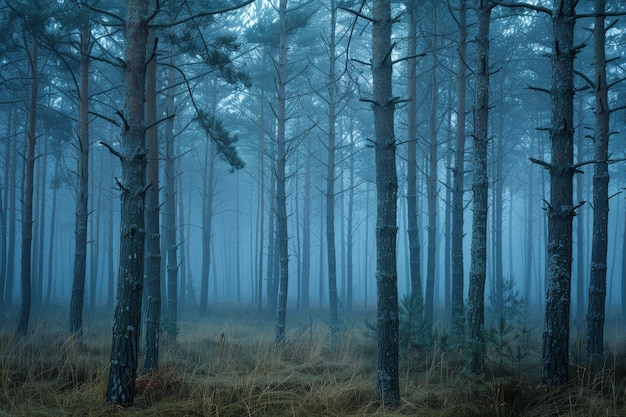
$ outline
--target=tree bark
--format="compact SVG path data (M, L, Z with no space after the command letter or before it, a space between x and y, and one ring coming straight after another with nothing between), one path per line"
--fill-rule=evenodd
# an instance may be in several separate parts
M125 38L126 42L123 76L124 88L124 107L121 115L124 126L121 133L121 151L119 155L121 160L122 174L119 184L121 191L120 250L117 297L112 335L112 343L109 378L105 398L105 402L129 407L134 401L138 361L144 269L146 166L144 103L145 99L145 90L146 50L148 33L147 8L147 0L126 0Z
M21 266L21 273L22 297L20 313L17 329L17 335L23 337L27 334L31 309L31 277L33 226L33 207L36 131L37 103L39 74L38 69L38 40L33 40L32 48L29 54L31 77L31 87L29 103L29 111L25 158L24 185L22 209L22 230L21 241L22 245Z
M576 0L562 0L554 4L552 16L553 39L551 57L552 71L550 137L551 141L551 161L549 165L550 181L550 200L546 208L548 219L547 258L547 287L541 377L544 384L552 386L565 383L568 379L569 353L569 328L571 284L572 234L572 223L575 212L573 201L573 138L574 134L573 113L573 97L574 93L573 72L573 65L576 52L573 45L574 33Z
M164 126L165 154L164 172L165 176L164 217L166 241L167 270L167 314L173 325L177 325L179 302L181 309L184 305L184 296L186 288L181 283L179 295L178 278L179 274L178 251L178 243L176 235L177 226L176 221L177 200L176 179L177 174L175 161L176 159L174 147L175 143L174 128L175 103L174 99L175 69L172 65L168 71L168 88L165 99L165 107L167 119ZM178 227L184 227L181 223Z
M409 101L407 109L407 207L408 225L407 229L409 242L409 265L411 286L410 291L412 302L419 306L423 304L420 257L420 247L417 202L417 58L411 58L408 62L408 97ZM415 57L417 53L417 2L409 0L408 5L410 16L407 55Z
M609 136L609 118L610 114L607 83L605 43L606 33L605 24L606 0L594 0L594 10L595 14L593 35L594 39L595 99L596 124L595 129L595 158L593 181L593 222L591 266L587 320L587 356L592 372L596 372L601 368L604 357L604 331L606 288L608 234L609 200L608 188L609 184L608 156Z
M373 106L375 133L375 160L376 164L377 208L376 242L377 252L377 288L378 296L377 310L378 332L376 387L376 398L386 406L396 406L400 400L398 364L398 308L396 246L397 224L397 194L398 184L396 170L396 146L394 132L394 120L395 102L392 89L392 52L391 35L392 31L391 4L390 0L373 0L372 40L372 54Z
M155 29L150 29L148 35L146 55L147 66L145 83L146 87L145 120L146 125L150 126L146 131L147 163L147 174L146 183L148 187L146 197L146 234L145 281L147 297L146 316L146 342L144 360L144 373L158 369L159 351L159 342L161 315L161 244L160 240L159 163L159 143L157 125L157 98L156 83L157 71L156 52L153 48L156 40ZM178 297L175 290L174 298Z
M275 337L276 344L281 344L284 340L289 276L288 265L289 261L288 246L287 210L286 205L286 124L287 120L286 113L287 55L287 24L286 20L287 6L287 0L280 0L278 9L280 29L279 44L279 54L277 65L278 78L277 83L277 148L276 171L276 206L279 270L279 285L276 314Z
M335 72L336 57L336 42L335 38L336 26L336 10L335 0L330 0L330 7L331 19L330 38L328 44L329 52L328 95L329 93L328 102L328 139L326 205L326 225L328 274L329 306L329 323L332 334L336 333L338 326L337 262L336 257L335 226L335 193L334 189L335 179L336 125L336 76Z
M469 304L468 309L469 349L469 371L475 375L482 375L484 371L485 350L484 341L484 294L487 266L487 228L488 194L487 156L488 140L489 92L489 27L493 5L490 0L477 0L476 8L477 18L477 44L476 79L474 107L474 141L473 180L472 184L473 196L473 219L472 223L471 264L469 278Z
M211 140L207 140L205 152L205 165L203 202L202 225L202 260L199 315L206 315L208 311L208 299L209 279L211 263L216 261L212 257L211 243L213 212L214 182L214 170L216 152L215 145ZM216 275L212 279L217 280Z
M455 146L455 156L453 172L452 209L452 291L451 299L452 309L451 315L452 319L452 335L457 342L463 342L465 331L464 290L463 224L464 200L465 155L466 93L467 89L466 70L466 57L467 19L466 0L459 0L459 13L458 17L459 27L458 56L457 101L457 116Z

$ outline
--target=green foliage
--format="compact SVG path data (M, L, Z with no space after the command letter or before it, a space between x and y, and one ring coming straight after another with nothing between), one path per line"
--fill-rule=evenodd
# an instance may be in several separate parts
M406 295L400 300L399 311L400 316L399 329L399 339L401 349L415 349L422 350L427 348L433 344L429 337L432 323L427 322L424 318L424 305L418 297L413 297Z
M529 339L529 330L524 319L525 301L515 286L515 281L513 277L509 277L504 281L503 290L503 304L499 307L494 296L490 296L492 324L485 331L485 339L487 348L494 355L487 355L497 366L496 373L502 375L515 370L518 374L521 361L528 356L528 345L522 344Z
M207 112L198 109L195 121L197 121L217 147L218 155L230 165L234 169L242 169L245 165L245 164L238 154L235 144L238 140L238 135L232 135L223 125L222 121L218 119L215 115L208 114Z

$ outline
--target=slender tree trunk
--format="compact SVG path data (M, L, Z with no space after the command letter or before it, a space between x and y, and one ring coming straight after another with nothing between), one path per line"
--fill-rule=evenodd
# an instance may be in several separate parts
M310 282L311 260L311 232L310 228L311 224L311 157L307 157L305 168L304 201L303 216L302 255L302 270L301 293L301 307L304 312L309 312L310 308Z
M407 205L408 226L410 282L411 286L410 291L412 302L419 306L423 303L421 274L419 233L417 203L417 58L412 58L408 62L408 91L409 103L407 107ZM407 56L412 57L417 56L417 2L409 0L408 5L410 16Z
M7 126L5 144L4 175L4 189L2 190L3 200L0 206L2 210L2 220L0 224L0 237L2 240L2 252L0 252L0 305L3 309L8 307L7 300L7 294L9 285L8 281L13 279L13 273L9 268L9 261L8 257L9 251L16 245L10 245L8 240L9 228L9 214L11 210L10 197L11 184L15 176L14 169L14 163L12 159L12 149L14 141L13 134L13 117L15 110L11 107L7 112ZM16 188L13 186L13 193Z
M584 210L580 210L576 216L576 248L577 252L576 261L576 308L575 319L580 323L584 321L585 275L587 271L585 265L585 241L584 234L586 221L586 217L584 214ZM577 133L577 162L581 162L585 159L584 152L584 145L585 135L583 129L579 129ZM584 189L584 176L580 175L576 179L576 201L583 201ZM584 117L583 110L583 104L584 100L582 96L578 99L578 118L582 121Z
M562 384L568 381L569 352L569 328L571 284L572 234L572 223L575 212L573 201L573 137L574 133L573 114L573 96L574 92L573 73L573 64L576 53L573 42L574 38L575 10L576 0L564 0L555 2L552 15L553 39L551 58L552 68L551 109L550 137L551 141L551 161L548 165L550 176L550 200L546 208L548 220L547 259L547 288L541 377L544 384L553 386Z
M156 123L157 119L157 98L156 83L157 72L156 51L153 50L156 39L155 29L150 29L148 35L146 58L147 62L145 83L146 87L145 122L149 127L146 131L147 163L147 174L146 183L148 188L146 195L146 217L145 221L146 231L145 283L146 287L146 342L144 360L144 373L158 369L159 351L159 342L161 315L161 244L160 240L159 163L159 141ZM175 290L173 296L176 300L177 294Z
M177 174L175 162L176 158L174 146L175 142L174 129L175 102L174 97L175 73L176 69L172 66L168 71L168 88L165 99L165 104L167 119L164 126L165 152L165 164L164 168L165 180L165 186L164 209L167 263L167 317L175 327L178 321L178 309L184 305L185 286L181 283L179 295L178 280L179 272L178 255L178 243L176 237L176 231L177 227L176 220L177 201L176 178ZM179 227L184 227L181 223Z
M346 249L347 253L346 258L346 283L347 287L346 298L346 312L351 314L353 307L353 297L354 277L353 258L354 236L354 219L355 189L355 158L353 157L349 159L349 178L348 203L347 226L347 238ZM351 144L354 144L353 130L351 128ZM351 117L351 124L353 121Z
M259 118L259 169L258 173L259 177L258 194L258 213L257 220L258 224L257 247L258 266L257 273L257 298L258 312L261 313L263 305L263 271L264 247L263 243L264 239L265 215L265 112L264 91L262 88L261 92Z
M113 309L114 305L113 301L115 294L114 290L115 286L114 265L114 231L113 224L114 198L111 192L109 199L108 222L107 255L107 308L109 311Z
M202 262L200 296L200 315L206 315L208 310L208 299L209 279L211 263L216 261L212 258L211 243L213 212L214 180L214 169L216 152L215 146L211 140L207 140L205 154L205 165L203 202L202 227ZM216 275L212 279L217 280Z
M458 52L459 56L457 67L458 74L457 83L457 115L455 149L455 158L453 171L452 210L452 291L451 299L452 307L452 334L456 341L461 343L464 339L465 328L464 293L463 223L464 201L465 154L466 94L467 87L466 74L466 55L467 21L466 0L459 0L459 12L458 16L459 30Z
M376 398L386 406L396 406L400 400L398 361L398 307L396 246L397 224L397 196L398 184L396 170L396 147L394 131L394 117L395 105L392 88L392 53L391 35L392 31L391 4L390 0L373 0L372 40L372 56L373 104L375 135L375 159L376 163L377 207L376 242L377 254L377 283L378 303L377 308L378 336L376 386Z
M327 164L326 207L326 225L328 276L329 304L329 323L332 334L336 333L339 324L338 313L337 272L336 247L335 236L335 192L334 188L335 180L336 126L336 72L335 68L336 60L336 17L337 11L335 0L330 0L331 25L328 46L329 50L328 97L328 147Z
M144 106L145 100L145 80L146 50L148 33L147 10L147 0L126 0L125 37L126 41L125 62L123 74L124 88L124 107L122 115L124 126L121 133L121 150L118 154L121 160L122 176L118 184L121 190L120 250L117 297L112 335L112 343L109 378L105 399L107 403L130 406L134 400L139 351L139 339L141 320L141 309L144 273L146 166Z
M43 144L44 146L36 168L38 172L35 195L36 201L34 205L35 212L34 217L35 221L34 226L34 231L33 266L34 270L32 275L33 291L33 307L37 310L41 309L43 302L43 259L45 236L45 225L47 178L48 152L49 152L48 139Z
M275 260L276 256L276 227L277 221L275 208L276 204L275 190L276 186L276 177L272 175L270 186L269 228L268 229L268 253L267 260L268 264L266 281L267 293L268 311L269 315L275 317L277 302L277 294L275 290L275 277L276 275L274 270L276 264Z
M593 181L593 224L591 266L587 320L587 358L593 372L597 372L601 368L604 357L604 333L606 285L608 235L609 201L608 186L609 188L608 151L610 133L609 128L610 111L609 106L606 67L605 39L606 31L605 26L606 0L594 0L594 11L596 15L594 22L594 52L596 117L595 138L595 158Z
M286 197L286 124L287 120L286 113L287 53L287 24L286 20L287 6L287 0L279 0L279 11L280 32L279 41L279 56L277 64L278 79L277 84L277 148L276 171L276 208L279 267L279 286L277 302L275 333L275 344L281 344L284 340L289 276L288 265L289 258L288 249L288 239Z
M49 235L47 279L45 306L49 307L51 303L52 292L52 288L55 283L54 276L54 270L55 258L54 254L55 248L56 224L57 200L59 187L53 187L52 192L52 199L50 213L50 230ZM60 155L56 154L55 160L54 179L59 178L59 161ZM2 286L0 286L0 295L1 293Z
M32 48L29 54L31 77L31 85L26 148L24 156L25 161L22 221L22 232L21 241L22 245L21 270L22 299L19 320L17 328L17 336L26 336L28 330L31 308L31 277L33 226L33 202L36 135L36 128L38 85L38 42L34 39Z
M431 339L432 326L434 319L434 299L436 268L437 261L436 257L437 233L438 199L438 143L437 114L439 87L438 88L437 65L436 59L433 55L433 63L430 74L430 87L429 126L429 159L428 157L429 166L427 182L428 230L427 268L426 281L426 287L424 305L424 319L428 326L429 330L427 336L427 340ZM434 24L433 31L436 36L437 30L437 22L438 15L436 7L434 11ZM437 45L436 39L433 47L436 51Z
M487 228L488 194L487 156L488 142L489 88L489 27L493 5L490 0L477 0L477 56L474 113L474 151L473 174L473 212L471 254L471 263L469 281L469 302L468 317L469 339L469 371L475 375L482 375L484 371L485 348L484 343L484 294L487 266Z

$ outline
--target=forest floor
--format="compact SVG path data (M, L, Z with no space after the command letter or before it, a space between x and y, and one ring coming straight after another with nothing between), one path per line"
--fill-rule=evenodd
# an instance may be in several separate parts
M571 383L549 390L539 384L541 336L540 330L517 332L511 325L492 329L488 339L487 373L479 380L465 373L463 353L446 345L447 335L438 329L435 346L432 350L402 349L400 374L401 402L396 409L385 409L374 400L376 359L376 341L368 322L373 322L374 314L356 314L344 319L341 335L335 344L330 343L326 315L320 312L288 319L287 343L277 348L273 341L273 320L254 311L219 309L202 318L182 315L176 340L166 333L161 336L160 371L138 377L135 405L126 409L104 405L110 349L112 313L100 311L86 317L84 342L79 344L67 337L68 313L59 309L43 314L33 314L31 335L18 342L13 336L18 311L4 313L0 321L0 416L101 416L105 415L162 416L444 416L458 417L471 416L626 416L626 336L622 330L611 342L604 371L591 378L583 366L577 364L581 338L574 334L572 346Z

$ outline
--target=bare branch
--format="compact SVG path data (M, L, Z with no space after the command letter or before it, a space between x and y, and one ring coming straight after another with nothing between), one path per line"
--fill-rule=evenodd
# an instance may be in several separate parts
M110 153L114 155L120 159L121 161L124 160L124 156L118 151L111 146L111 145L104 141L99 141L100 144L108 149ZM120 183L120 186L122 189L121 185Z
M186 23L187 22L199 18L207 17L232 11L237 10L250 4L255 0L246 0L239 4L232 6L214 10L210 10L202 13L198 13L167 24L163 23L150 25L151 28L157 28L161 29L165 28L169 28Z
M549 170L553 169L553 165L547 162L534 158L530 157L532 158L529 158L530 161L545 168Z

